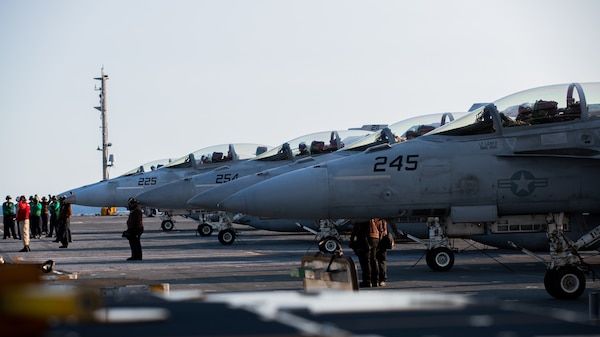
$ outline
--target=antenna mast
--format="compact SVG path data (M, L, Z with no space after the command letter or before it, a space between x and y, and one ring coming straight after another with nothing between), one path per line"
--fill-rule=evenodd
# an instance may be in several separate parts
M102 66L101 71L101 76L93 79L102 81L99 90L96 86L95 90L100 92L100 106L93 107L101 112L102 128L102 148L98 147L97 150L102 151L102 158L103 180L109 180L108 168L113 165L113 156L108 157L108 147L112 146L112 144L108 142L108 129L106 111L106 83L108 79L108 75L105 75Z

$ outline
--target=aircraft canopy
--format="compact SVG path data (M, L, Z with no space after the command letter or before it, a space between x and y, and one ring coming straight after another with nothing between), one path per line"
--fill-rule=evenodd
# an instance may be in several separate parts
M471 135L501 132L502 128L526 125L533 125L564 122L579 119L600 118L600 83L572 83L541 87L523 91L510 95L478 108L469 114L447 125L434 130L428 134L434 134L458 136Z
M373 134L373 131L359 130L343 130L339 131L327 131L310 134L290 140L258 156L254 160L266 161L289 160L302 155L317 155L323 153L333 152L369 135ZM305 152L302 151L305 148Z
M175 160L165 167L174 168L189 168L209 163L233 161L250 159L269 149L269 146L260 144L246 143L239 144L226 144L216 145L198 150L181 158Z

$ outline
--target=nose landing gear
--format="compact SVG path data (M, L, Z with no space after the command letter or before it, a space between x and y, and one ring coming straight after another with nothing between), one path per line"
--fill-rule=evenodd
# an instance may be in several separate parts
M453 267L455 258L454 257L454 253L450 248L450 242L448 237L445 232L444 226L440 224L438 217L428 217L427 222L429 237L428 241L422 240L410 234L399 232L408 238L414 241L422 244L427 247L426 256L426 262L429 268L435 271L443 272L448 271Z

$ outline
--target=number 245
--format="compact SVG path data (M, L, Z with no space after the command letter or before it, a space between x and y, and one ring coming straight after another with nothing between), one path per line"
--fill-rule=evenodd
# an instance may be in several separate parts
M376 157L373 170L375 172L385 172L388 167L391 169L395 168L398 172L403 168L409 171L417 169L418 160L418 155L408 155L406 157L402 156L399 156L392 160L388 163L388 157Z

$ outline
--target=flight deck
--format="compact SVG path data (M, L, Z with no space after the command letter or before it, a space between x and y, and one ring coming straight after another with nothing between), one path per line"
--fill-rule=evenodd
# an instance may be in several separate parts
M304 256L320 254L314 235L301 233L276 233L236 225L239 237L233 245L223 247L215 236L201 237L196 233L197 221L176 217L175 229L169 232L161 231L159 217L144 218L145 231L142 237L143 261L126 261L130 254L128 241L121 237L127 216L111 216L73 216L71 224L73 242L64 250L50 238L31 239L31 252L19 253L22 241L10 239L0 241L0 253L7 264L39 264L52 259L55 272L44 274L44 284L57 287L97 289L107 296L106 304L115 307L151 307L158 310L158 321L114 324L86 324L58 323L49 327L43 336L60 336L75 332L84 337L144 331L144 336L188 335L272 335L287 336L309 334L322 336L371 334L384 336L405 335L433 335L446 336L499 333L503 331L518 331L518 336L575 334L586 336L600 333L597 307L589 304L600 292L600 283L588 275L585 293L578 300L555 300L544 288L545 265L520 251L496 249L466 240L455 240L456 260L453 268L446 272L434 272L426 265L424 246L411 242L398 242L394 250L388 251L388 286L365 290L304 295L302 279L294 276ZM153 291L174 296L189 296L188 301L172 302L146 294ZM596 251L584 254L584 260L599 271L600 258ZM314 313L312 306L326 308L337 302L343 309ZM345 241L343 254L359 262ZM404 300L411 305L400 308ZM344 308L344 299L350 303Z

